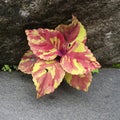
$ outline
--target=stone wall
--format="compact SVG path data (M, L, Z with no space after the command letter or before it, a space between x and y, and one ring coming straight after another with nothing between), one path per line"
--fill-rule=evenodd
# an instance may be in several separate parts
M110 65L116 63L120 63L120 0L1 0L0 3L0 65L9 64L18 64L20 60L20 59L26 50L29 49L24 31L26 29L43 27L44 28L53 28L57 26L58 24L62 23L66 23L70 22L71 16L73 14L81 21L87 30L88 35L88 39L87 44L97 58L100 63L104 66L106 65Z

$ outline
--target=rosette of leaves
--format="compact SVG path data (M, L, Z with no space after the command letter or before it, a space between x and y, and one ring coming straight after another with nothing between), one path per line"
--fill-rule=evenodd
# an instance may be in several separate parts
M84 27L78 20L75 16L72 17L72 21L73 22L68 25L66 25L62 24L57 26L54 30L52 29L44 29L40 28L38 29L26 30L25 32L27 36L28 44L30 46L30 50L27 51L23 56L19 64L18 69L25 73L30 74L32 75L34 84L36 87L37 94L37 98L38 98L46 94L52 93L59 86L61 82L62 82L64 78L68 84L73 87L79 90L88 91L88 89L92 81L92 71L96 69L100 68L100 64L97 62L95 57L94 56L85 44L86 42L86 31Z

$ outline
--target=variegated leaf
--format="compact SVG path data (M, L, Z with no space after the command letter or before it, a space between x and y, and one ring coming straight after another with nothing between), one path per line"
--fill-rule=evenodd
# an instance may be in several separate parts
M65 79L69 85L79 90L88 91L88 89L92 81L92 75L93 74L89 73L82 75L72 75L68 73L66 73L65 78Z
M31 73L33 69L33 67L35 63L38 59L33 53L31 50L28 50L23 56L19 64L18 69L25 73L30 74L31 74Z
M34 54L40 58L46 60L51 60L55 59L59 54L59 56L61 55L61 51L65 52L64 51L65 44L66 44L63 36L59 31L55 30L44 29L38 28L40 29L27 30L25 31L27 36L28 42L29 45Z
M38 98L46 94L48 94L54 92L55 89L59 86L63 79L65 74L64 70L61 68L60 64L56 61L48 61L38 60L35 64L33 68L33 70L32 74L34 83L36 87L37 94L37 98Z
M62 57L60 61L60 63L63 69L67 72L72 74L73 75L77 75L81 74L80 75L88 73L94 70L95 69L100 68L100 64L96 61L96 59L88 48L82 43L79 45L81 46L77 45L79 43L75 43L77 44L73 45L71 49L68 52L68 53L63 56Z
M69 43L73 42L75 39L75 41L84 42L85 44L86 38L86 29L85 31L84 27L78 20L75 16L72 16L72 23L68 25L66 25L62 24L57 27L56 26L56 30L60 31L64 36L65 40Z

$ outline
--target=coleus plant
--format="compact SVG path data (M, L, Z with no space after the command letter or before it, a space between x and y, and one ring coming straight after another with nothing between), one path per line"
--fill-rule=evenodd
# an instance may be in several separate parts
M92 71L96 69L100 68L100 64L96 61L96 59L86 45L85 46L86 40L86 31L84 27L78 20L75 16L72 16L72 23L68 25L66 25L62 24L57 26L54 30L52 29L42 29L42 28L30 30L25 30L30 48L23 56L19 64L18 69L25 73L30 74L32 74L34 84L36 87L37 94L37 98L38 98L46 94L52 93L60 84L63 80L63 79L71 86L79 90L88 91L88 89L92 81Z

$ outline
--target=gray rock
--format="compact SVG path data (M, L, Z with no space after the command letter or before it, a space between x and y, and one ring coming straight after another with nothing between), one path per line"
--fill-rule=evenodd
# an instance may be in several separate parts
M38 100L35 98L36 94L35 88L32 81L30 76L25 75L19 72L13 72L9 73L5 72L0 72L0 120L120 120L120 69L102 69L99 74L94 75L92 84L88 92L87 93L79 91L76 90L69 86L65 83L61 84L61 85L53 94L47 95L43 97Z
M93 51L99 62L103 65L110 65L114 63L119 63L120 61L120 26L120 0L83 0L73 0L75 1L69 0L18 0L20 1L12 0L1 0L0 3L0 65L7 64L18 64L20 60L20 59L26 50L29 49L24 31L26 29L43 27L44 28L48 27L49 28L53 28L57 26L58 24L63 23L67 23L69 22L71 18L71 14L73 14L77 16L79 20L83 23L86 28L88 32L88 40L87 44L92 51Z

